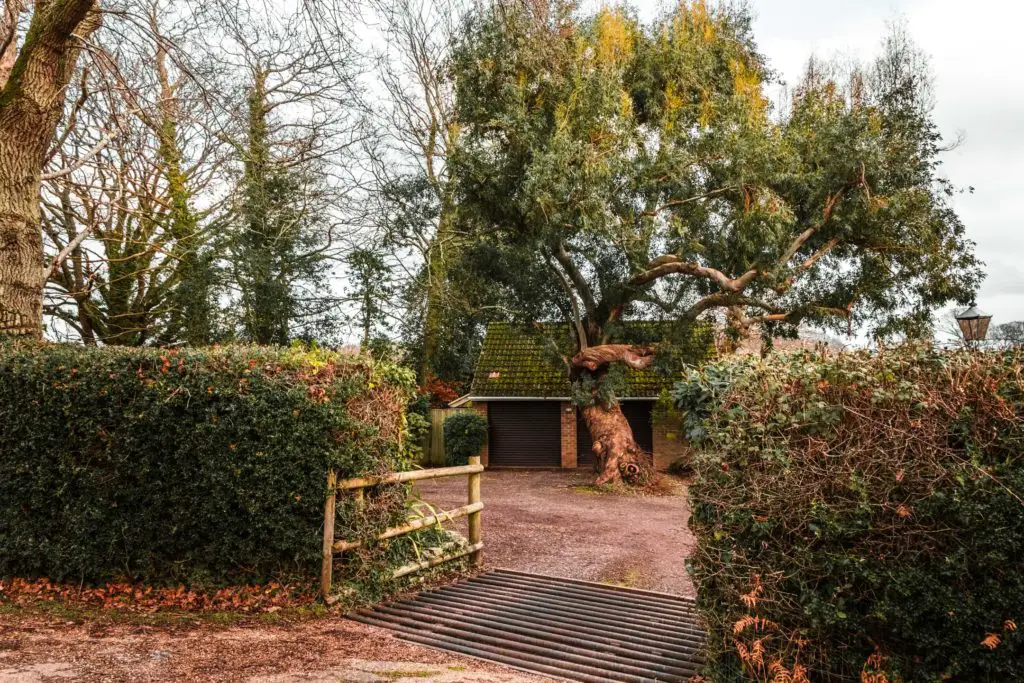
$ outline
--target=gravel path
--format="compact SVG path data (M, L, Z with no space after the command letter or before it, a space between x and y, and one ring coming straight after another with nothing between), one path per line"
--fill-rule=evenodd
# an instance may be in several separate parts
M598 492L589 486L594 475L586 471L530 471L502 470L485 472L482 483L484 558L487 566L614 584L683 595L693 595L693 587L685 568L685 560L694 545L687 523L689 516L685 487L679 480L669 479L668 495L641 495ZM465 478L452 478L419 483L416 490L422 499L445 510L467 503ZM465 532L465 519L458 524Z
M335 617L305 620L291 624L224 627L212 624L172 626L143 626L120 623L69 622L51 617L0 614L0 683L47 683L65 681L111 682L234 681L252 683L322 683L343 681L378 683L543 683L549 679L520 673L501 666L412 645L396 639L390 632Z

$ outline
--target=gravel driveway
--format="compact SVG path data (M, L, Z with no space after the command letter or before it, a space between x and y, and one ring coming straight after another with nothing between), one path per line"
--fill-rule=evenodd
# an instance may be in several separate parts
M684 565L694 543L687 525L689 514L685 486L674 478L668 495L623 494L599 492L589 486L594 474L588 471L534 471L498 470L484 472L482 484L484 557L485 565L581 580L610 583L682 595L693 595L693 588ZM418 483L416 490L422 499L445 510L466 504L466 479L461 477ZM465 532L465 519L458 522Z

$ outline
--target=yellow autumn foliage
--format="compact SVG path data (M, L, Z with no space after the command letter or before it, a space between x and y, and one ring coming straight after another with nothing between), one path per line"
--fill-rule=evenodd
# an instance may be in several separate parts
M701 87L701 100L698 117L698 123L700 127L705 128L709 127L714 116L715 112L715 105L711 98L707 89Z
M605 8L600 10L596 18L596 34L595 57L598 64L608 66L617 66L626 60L633 54L634 46L634 38L631 23L620 11Z
M632 98L628 92L623 89L620 93L620 109L619 113L622 118L630 118L633 113L633 102Z
M684 104L684 99L676 92L676 83L670 80L667 84L664 93L665 97L664 116L665 121L664 126L666 130L673 130L675 114Z
M748 67L744 61L737 59L731 59L729 63L733 77L734 93L737 98L744 101L748 104L751 119L759 117L765 112L768 103L761 92L761 81L759 75Z
M705 0L697 0L690 2L682 0L673 25L677 38L684 39L692 36L700 39L707 43L712 42L716 36L715 19Z

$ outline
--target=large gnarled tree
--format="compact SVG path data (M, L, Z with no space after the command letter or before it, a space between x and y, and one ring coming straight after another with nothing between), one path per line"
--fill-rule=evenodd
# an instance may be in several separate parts
M979 269L963 227L948 201L954 189L936 173L942 143L930 115L926 64L902 33L893 33L873 65L844 70L812 61L805 77L777 110L766 99L764 84L770 74L750 32L750 17L741 9L684 2L647 28L622 9L604 9L584 19L566 5L508 1L482 8L468 25L456 52L457 112L461 142L451 165L459 190L460 218L477 239L468 264L509 301L509 313L523 320L563 318L575 333L575 355L565 358L601 468L600 483L642 478L645 463L614 397L613 365L646 366L673 347L672 335L651 346L621 338L623 318L677 320L676 330L717 312L736 333L757 322L768 335L791 333L800 322L834 327L867 326L880 335L921 333L935 308L952 299L967 300L979 280Z
M64 106L66 89L85 39L99 26L100 16L95 0L6 0L0 15L0 335L41 337L43 291L50 269L43 266L40 197L42 168ZM19 25L25 12L32 12L24 38L19 41Z

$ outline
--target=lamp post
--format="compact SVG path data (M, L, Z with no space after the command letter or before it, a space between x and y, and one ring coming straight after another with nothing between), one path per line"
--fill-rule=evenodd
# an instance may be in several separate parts
M955 316L965 342L970 346L975 346L986 338L989 326L992 316L978 309L975 302L971 302L970 306L965 310Z

